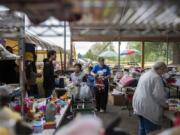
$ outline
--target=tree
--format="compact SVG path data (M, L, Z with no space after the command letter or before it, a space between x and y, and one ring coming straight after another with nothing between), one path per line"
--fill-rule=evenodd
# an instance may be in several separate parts
M86 56L83 56L92 60L96 60L95 59L94 55L91 50L87 50L89 51L84 55Z
M98 42L93 45L92 46L87 52L84 56L84 57L89 58L93 60L97 60L98 57L102 52L110 50L110 51L114 51L115 53L114 45L113 47L112 42ZM113 58L112 60L114 60Z
M148 62L146 61L150 62L159 61L157 60L162 61L166 61L167 51L167 43L163 42L145 42L145 61ZM129 45L130 48L140 50L141 52L141 44L143 43L139 42L130 42ZM137 55L132 58L136 59L137 62L140 62L141 61L141 57Z
M172 48L173 52L173 64L180 64L180 44L178 43L174 43L172 46L173 50Z

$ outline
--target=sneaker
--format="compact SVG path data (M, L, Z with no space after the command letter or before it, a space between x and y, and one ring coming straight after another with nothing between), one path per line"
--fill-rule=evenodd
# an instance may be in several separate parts
M95 112L99 112L100 110L96 108L95 107Z
M105 110L101 109L100 112L101 113L105 113Z

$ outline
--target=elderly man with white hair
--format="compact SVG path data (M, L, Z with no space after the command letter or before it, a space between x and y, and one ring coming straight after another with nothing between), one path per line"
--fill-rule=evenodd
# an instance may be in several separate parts
M151 70L148 71L141 76L139 81L135 92L133 98L133 108L134 112L138 117L140 122L139 123L139 135L145 135L160 128L162 116L163 116L163 108L165 108L167 107L166 100L166 95L164 87L162 78L161 76L167 71L167 67L165 63L163 62L156 62L153 66Z

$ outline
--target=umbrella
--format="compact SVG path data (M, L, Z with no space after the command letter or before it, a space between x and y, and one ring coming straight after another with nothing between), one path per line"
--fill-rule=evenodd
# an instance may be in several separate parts
M110 58L114 57L118 57L117 53L113 51L106 51L102 53L98 56L103 57Z
M139 50L133 49L126 49L122 51L121 50L120 55L130 55L137 54L141 54Z

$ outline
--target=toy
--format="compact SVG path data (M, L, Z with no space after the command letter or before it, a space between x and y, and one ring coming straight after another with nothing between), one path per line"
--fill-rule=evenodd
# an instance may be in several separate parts
M104 91L105 86L104 85L104 80L103 76L98 76L100 77L96 78L96 87L97 89L100 93Z
M48 102L46 108L45 118L47 122L51 121L55 121L56 109L56 105L53 103L49 101Z

